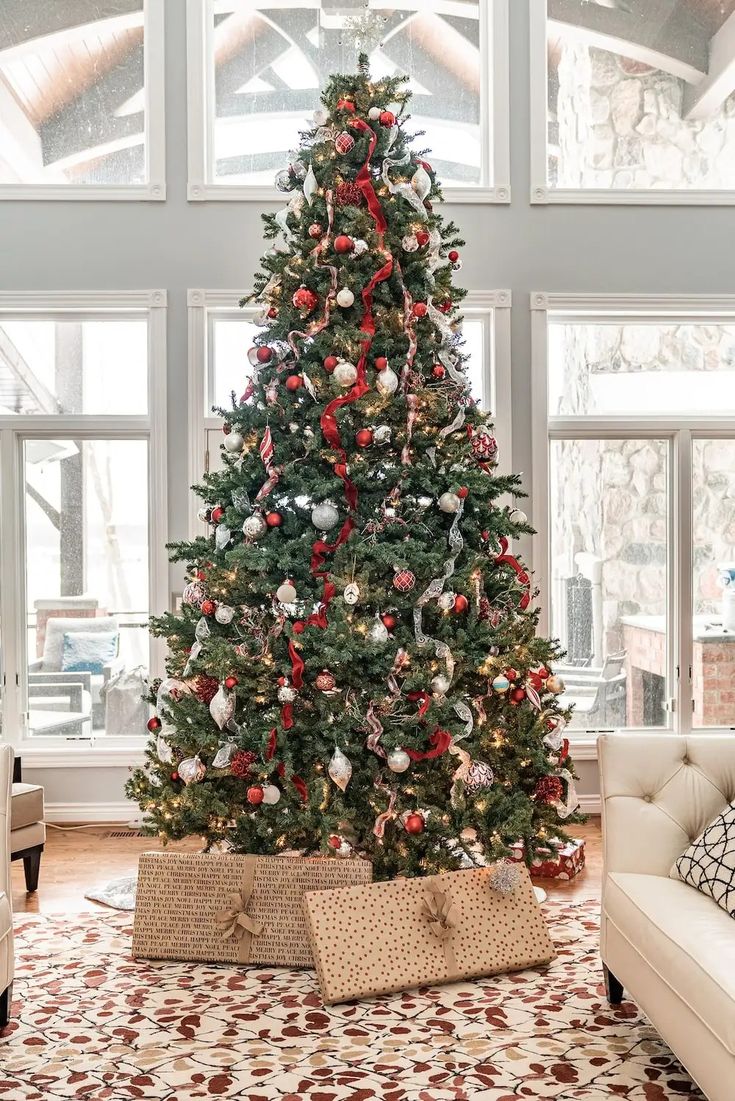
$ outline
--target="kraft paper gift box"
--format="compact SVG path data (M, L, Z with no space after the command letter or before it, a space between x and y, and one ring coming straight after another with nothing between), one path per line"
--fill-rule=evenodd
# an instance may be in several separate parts
M135 958L217 962L236 964L260 964L306 968L313 967L302 903L303 892L371 882L372 864L362 859L249 856L229 853L195 853L149 852L140 856L132 951Z
M304 901L310 940L323 999L326 1005L380 994L524 969L550 963L555 953L526 868L519 870L519 886L507 895L492 889L493 868L489 867L411 879L401 879L347 888L305 893Z

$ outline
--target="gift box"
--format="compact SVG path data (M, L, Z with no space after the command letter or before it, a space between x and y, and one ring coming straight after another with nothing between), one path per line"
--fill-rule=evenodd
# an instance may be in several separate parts
M249 856L229 853L195 853L149 852L140 856L132 951L136 958L278 965L299 968L313 967L302 903L303 892L370 883L372 876L372 863L362 859Z
M576 838L567 843L554 838L547 846L540 850L540 854L533 860L530 871L533 877L550 879L571 880L585 867L585 841ZM513 854L510 859L516 862L525 862L525 851L523 842L519 841L512 846Z
M349 888L305 893L304 900L309 936L324 1004L328 1004L418 987L501 973L549 963L555 954L526 869L519 869L517 888L505 894L492 888L494 868L488 867L411 879L399 879Z

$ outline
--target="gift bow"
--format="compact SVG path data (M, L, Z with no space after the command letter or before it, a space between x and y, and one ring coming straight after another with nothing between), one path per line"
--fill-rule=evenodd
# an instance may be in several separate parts
M230 909L217 912L216 921L222 928L222 940L233 939L239 946L238 962L248 962L250 957L250 949L252 937L260 935L263 929L262 923L251 917L247 912L247 907L252 889L252 884L243 887L242 891L230 894Z
M449 895L436 883L428 883L424 892L423 905L423 913L430 918L429 928L433 935L442 943L450 979L458 977L457 963L453 948L450 942L453 929L459 925L459 910Z

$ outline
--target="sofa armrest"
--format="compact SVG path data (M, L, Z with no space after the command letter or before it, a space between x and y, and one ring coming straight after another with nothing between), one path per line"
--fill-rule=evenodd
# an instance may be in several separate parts
M603 819L604 872L632 872L667 876L674 861L713 818L735 799L735 737L728 735L694 735L688 738L672 734L654 735L616 734L601 736L598 741Z

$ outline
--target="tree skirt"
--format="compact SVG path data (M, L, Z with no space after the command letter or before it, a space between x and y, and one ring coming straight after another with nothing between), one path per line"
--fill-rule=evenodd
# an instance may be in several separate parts
M138 1098L155 1099L223 1098L346 1101L514 1101L519 1098L650 1101L703 1100L660 1037L632 1003L611 1010L604 999L598 952L598 904L569 905L551 902L546 907L559 957L548 969L435 988L324 1009L312 972L134 961L130 955L131 916L105 913L64 916L18 916L16 950L17 968L12 1024L0 1041L0 1098L53 1101L58 1098L116 1101Z

